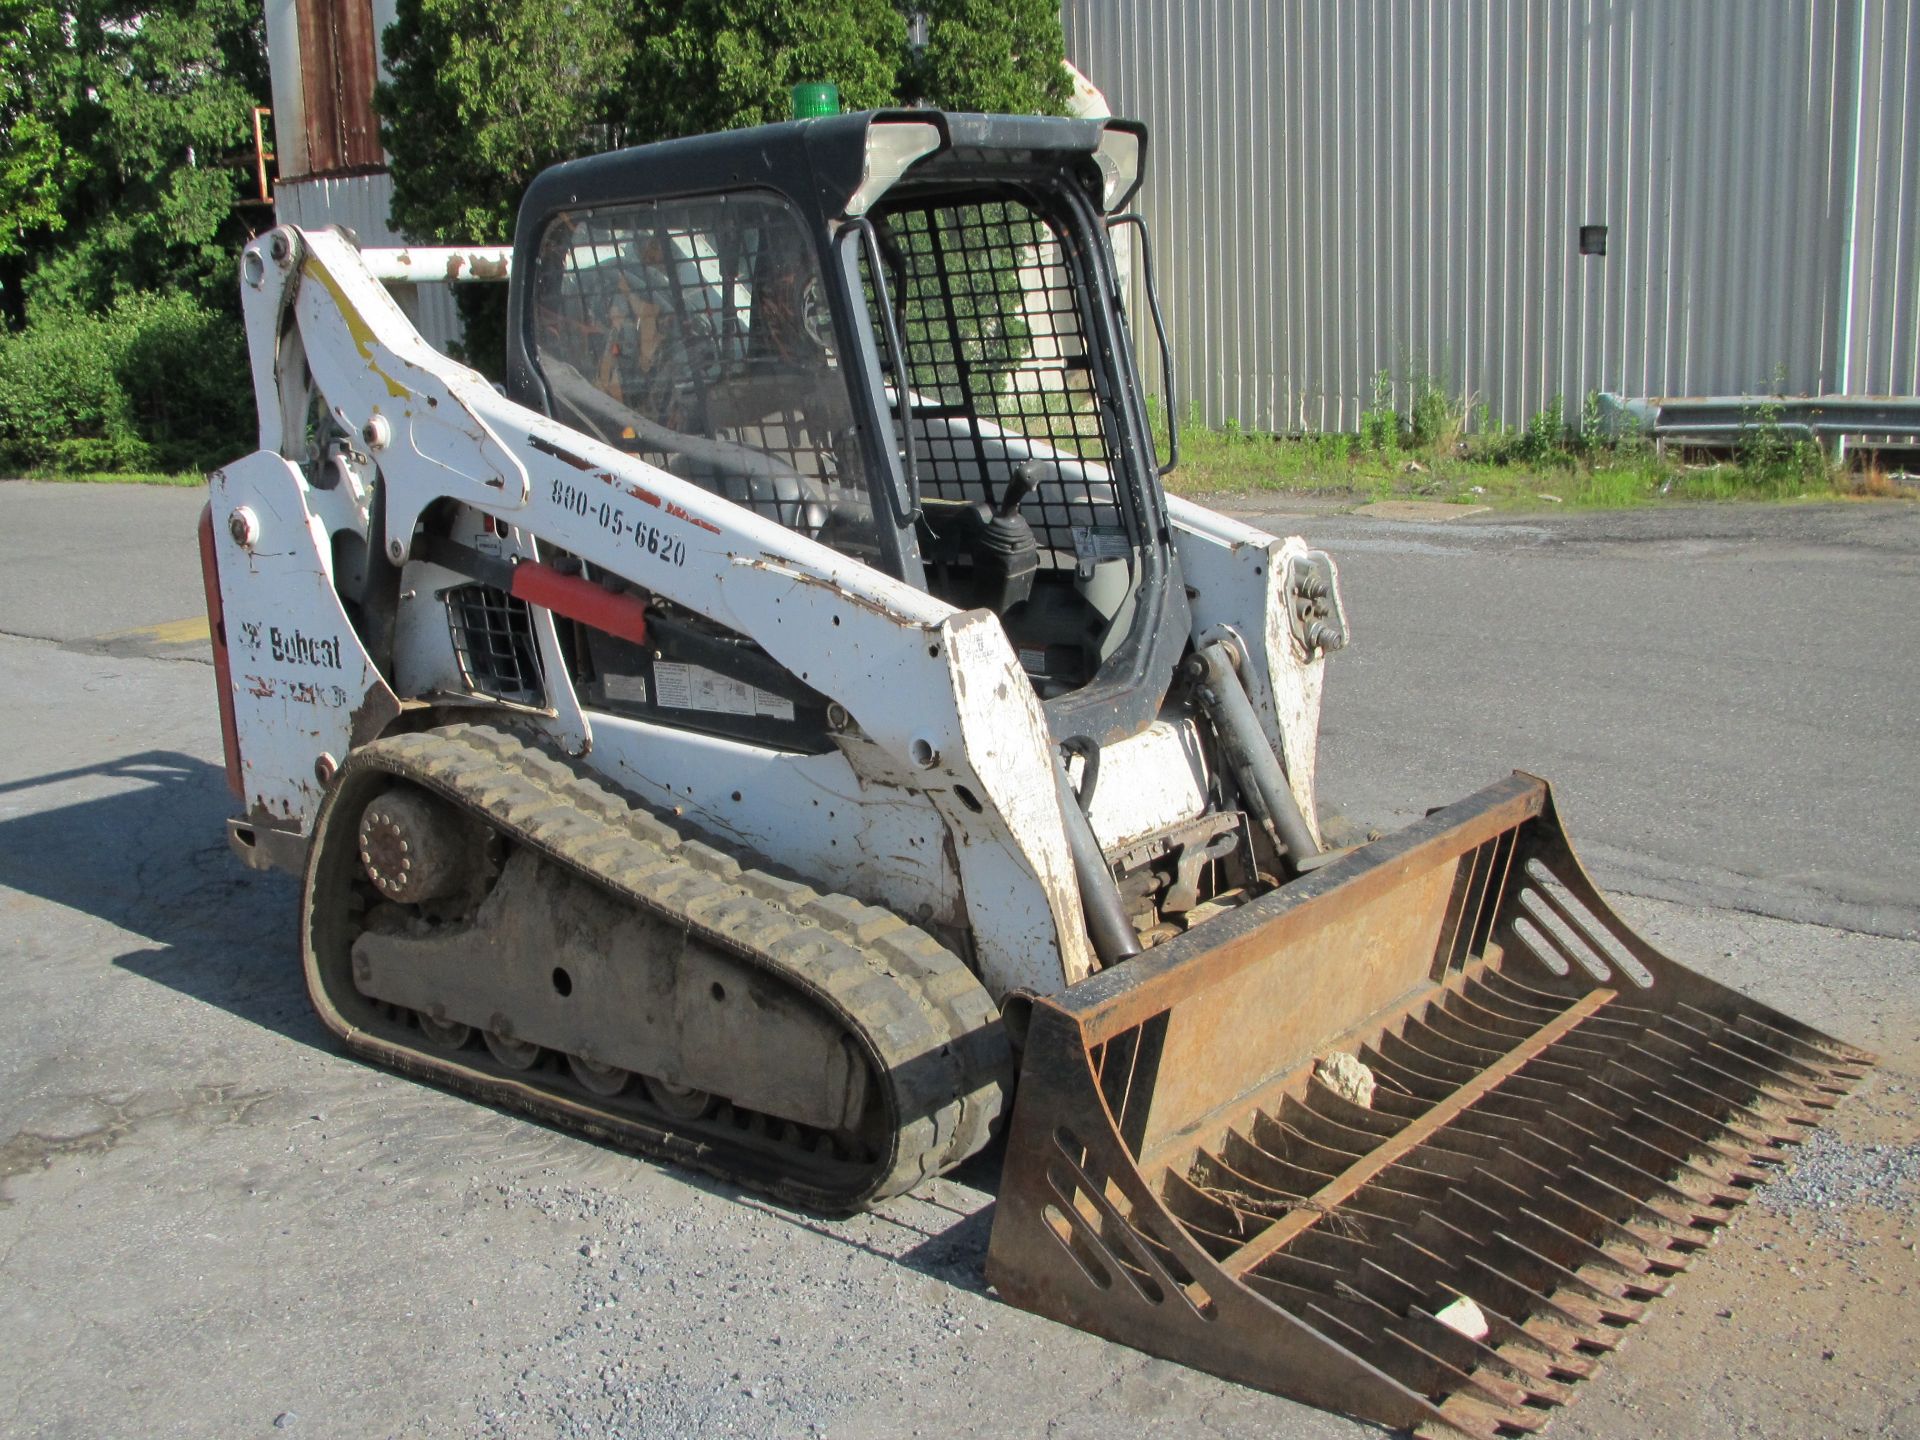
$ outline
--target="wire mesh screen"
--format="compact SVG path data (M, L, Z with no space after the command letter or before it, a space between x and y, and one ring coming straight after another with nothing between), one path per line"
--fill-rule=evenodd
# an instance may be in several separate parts
M898 202L874 218L907 359L922 490L931 498L996 501L1013 466L1028 461L1037 487L1022 507L1043 550L1069 556L1108 548L1112 536L1124 536L1113 478L1113 440L1097 401L1074 269L1066 260L1061 234L1045 217L1015 199ZM886 355L890 382L899 373Z
M533 706L545 705L546 695L538 649L526 603L495 587L469 583L446 592L452 640L461 670L472 690L506 701Z
M853 442L851 405L834 348L832 318L814 251L800 220L779 199L759 193L608 207L564 215L551 223L543 239L535 285L535 342L543 374L570 421L631 453L764 516L854 553L877 549L868 488Z

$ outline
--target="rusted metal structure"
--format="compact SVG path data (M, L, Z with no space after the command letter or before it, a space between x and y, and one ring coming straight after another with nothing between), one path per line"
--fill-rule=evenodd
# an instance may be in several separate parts
M394 19L394 0L265 0L265 17L272 86L275 176L270 190L280 222L308 227L345 226L368 246L404 246L407 240L388 223L393 191L372 98L383 69L379 39ZM458 341L464 331L449 288L443 284L420 284L403 291L400 297L415 325L441 348Z

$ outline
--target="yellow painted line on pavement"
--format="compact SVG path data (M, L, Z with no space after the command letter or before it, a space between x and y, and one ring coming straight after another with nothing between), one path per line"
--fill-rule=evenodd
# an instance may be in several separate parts
M207 619L204 614L95 637L95 643L138 641L167 645L192 643L211 639Z

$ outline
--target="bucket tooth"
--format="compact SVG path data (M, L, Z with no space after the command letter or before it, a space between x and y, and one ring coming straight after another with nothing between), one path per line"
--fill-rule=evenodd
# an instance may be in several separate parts
M1694 1258L1874 1059L1681 966L1632 933L1595 890L1566 841L1545 782L1519 774L1033 1007L989 1261L988 1278L1011 1304L1237 1381L1422 1434L1513 1435L1537 1430L1690 1266ZM1315 1062L1339 1051L1371 1068L1376 1087L1366 1106L1315 1079Z

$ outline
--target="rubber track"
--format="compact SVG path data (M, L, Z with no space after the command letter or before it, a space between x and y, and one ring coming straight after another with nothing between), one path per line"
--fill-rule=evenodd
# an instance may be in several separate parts
M611 893L788 982L819 1000L866 1040L897 1118L895 1151L860 1192L836 1196L729 1172L710 1145L694 1163L724 1178L831 1209L853 1209L901 1193L956 1165L986 1144L1007 1100L1013 1066L997 1010L981 983L951 951L892 912L782 877L671 826L546 751L500 729L461 725L374 741L352 754L342 771L375 768L435 791L481 817L498 831ZM915 1089L902 1092L903 1074Z

